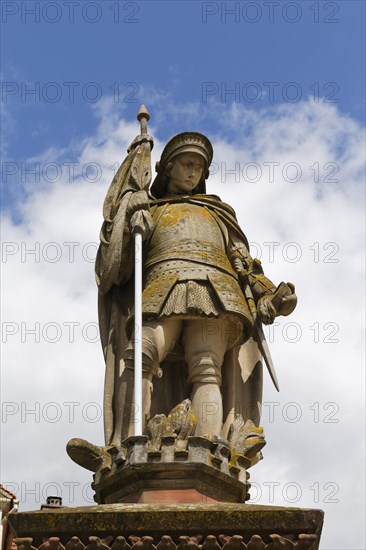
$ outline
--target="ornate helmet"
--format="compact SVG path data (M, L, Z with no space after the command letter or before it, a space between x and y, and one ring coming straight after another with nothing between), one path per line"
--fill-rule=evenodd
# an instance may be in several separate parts
M197 132L183 132L171 138L166 145L162 153L160 161L156 163L156 169L157 175L152 184L150 191L155 198L160 198L164 196L168 180L165 173L165 169L167 165L176 156L183 153L195 153L201 155L205 161L205 167L201 181L197 185L191 193L194 194L206 193L205 181L209 175L208 170L213 158L213 151L212 144L206 136Z

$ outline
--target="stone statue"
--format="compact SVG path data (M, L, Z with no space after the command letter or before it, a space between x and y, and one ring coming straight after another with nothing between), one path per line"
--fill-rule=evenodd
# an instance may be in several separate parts
M148 421L154 413L166 413L182 399L190 397L197 420L196 435L211 434L227 438L235 414L240 414L244 420L259 426L261 394L261 358L252 336L256 317L265 324L272 323L277 315L289 314L297 304L293 285L282 283L280 299L275 285L264 276L260 261L251 258L247 239L237 223L234 210L217 196L206 194L206 181L213 154L212 145L206 137L196 132L184 132L172 138L164 148L150 192L143 190L130 192L130 181L118 181L122 174L116 176L120 190L114 218L109 213L101 233L101 244L97 262L97 275L100 297L100 326L107 367L105 394L105 420L106 444L121 445L122 440L133 433L133 306L131 284L134 262L131 236L137 225L142 232L144 244L143 261L144 286L143 291L143 417ZM115 277L104 284L102 275L112 267L105 262L115 262ZM109 243L115 238L120 248L112 257L108 253ZM121 214L123 208L124 222L123 228L115 222ZM130 194L129 201L123 201L125 194Z
M206 194L206 184L213 155L213 148L208 138L197 132L182 132L168 141L156 166L157 174L150 188L150 150L153 144L152 138L145 133L137 137L128 149L128 155L113 180L104 203L104 221L96 264L96 277L99 289L99 323L106 368L104 400L105 448L95 447L87 452L75 443L69 446L69 453L76 462L82 463L81 454L93 455L94 465L103 463L106 448L122 449L124 440L134 434L134 298L133 285L134 262L133 235L135 231L141 231L143 242L142 346L143 362L142 394L144 429L150 440L150 448L159 449L161 437L170 435L182 439L193 435L230 444L232 449L248 457L255 463L265 442L260 423L262 392L262 355L269 354L260 323L272 324L276 316L291 314L297 301L292 283L281 283L277 287L264 275L260 260L251 258L247 239L238 224L233 208L214 195ZM265 360L277 387L277 382L269 356Z

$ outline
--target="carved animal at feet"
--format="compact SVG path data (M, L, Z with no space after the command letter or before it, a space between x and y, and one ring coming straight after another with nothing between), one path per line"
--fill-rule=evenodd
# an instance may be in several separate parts
M165 431L164 435L171 435L176 434L178 440L184 440L193 435L197 424L197 419L191 403L190 399L186 399L172 409L166 420Z

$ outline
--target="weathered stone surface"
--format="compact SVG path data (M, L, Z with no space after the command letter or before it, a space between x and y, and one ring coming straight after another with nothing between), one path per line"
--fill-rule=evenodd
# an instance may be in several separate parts
M106 472L102 477L98 477L92 485L96 493L95 500L100 504L105 504L121 502L142 502L138 495L151 491L156 491L156 500L148 500L157 504L167 502L166 497L162 501L158 495L158 491L175 491L176 500L167 501L173 503L182 502L179 496L179 491L193 490L197 492L199 498L188 500L184 498L183 502L204 502L208 500L243 503L246 499L247 493L246 474L244 469L244 479L240 480L227 474L217 466L187 461L187 456L181 456L181 461L176 461L171 463L155 462L135 464L116 471ZM187 454L187 451L180 451L180 455Z
M80 541L79 537L73 536L70 540L65 546L65 549L68 550L83 550L85 549L85 545Z
M99 504L105 504L122 502L163 504L170 503L202 503L211 501L244 503L249 497L248 490L250 486L246 469L251 463L247 457L237 454L222 438L194 436L178 440L177 434L161 437L161 443L152 445L147 436L133 436L123 441L126 452L122 461L120 452L114 447L109 448L111 460L110 466L97 471L94 476L92 487L95 491L95 501Z
M9 522L16 538L33 537L34 545L42 544L42 538L57 536L65 546L71 537L77 536L84 544L88 544L91 535L101 538L108 536L128 538L132 534L140 538L146 536L153 537L155 546L159 544L163 536L170 537L179 545L179 537L185 536L191 538L197 534L205 538L210 535L217 537L222 547L226 537L241 536L243 544L247 545L254 536L249 548L254 550L256 537L266 545L277 543L270 535L276 535L297 542L293 548L317 550L323 522L323 514L322 510L241 504L219 503L217 504L170 505L116 504L64 509L55 511L22 512L9 516ZM225 550L234 550L241 547L237 538L232 541L233 547ZM313 540L309 535L316 535L317 539ZM170 540L165 538L164 545ZM226 545L231 539L227 537Z

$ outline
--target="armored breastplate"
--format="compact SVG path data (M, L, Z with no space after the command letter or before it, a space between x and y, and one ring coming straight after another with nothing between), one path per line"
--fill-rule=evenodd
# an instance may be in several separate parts
M184 203L166 204L155 209L153 213L154 225L153 233L147 246L147 253L144 264L144 288L142 297L143 315L154 316L165 315L164 305L175 291L173 303L181 295L176 286L188 284L186 290L190 293L189 281L195 281L199 284L193 286L197 290L200 284L209 286L214 292L215 302L213 309L217 306L221 312L239 314L248 335L252 326L252 319L235 273L227 256L224 235L214 214L207 207Z
M224 238L219 225L213 214L207 208L185 203L163 205L156 210L153 215L155 227L149 245L145 264L148 279L150 279L151 273L173 271L178 274L180 280L195 279L206 279L208 273L218 270L225 272L235 278L237 277L227 256Z

